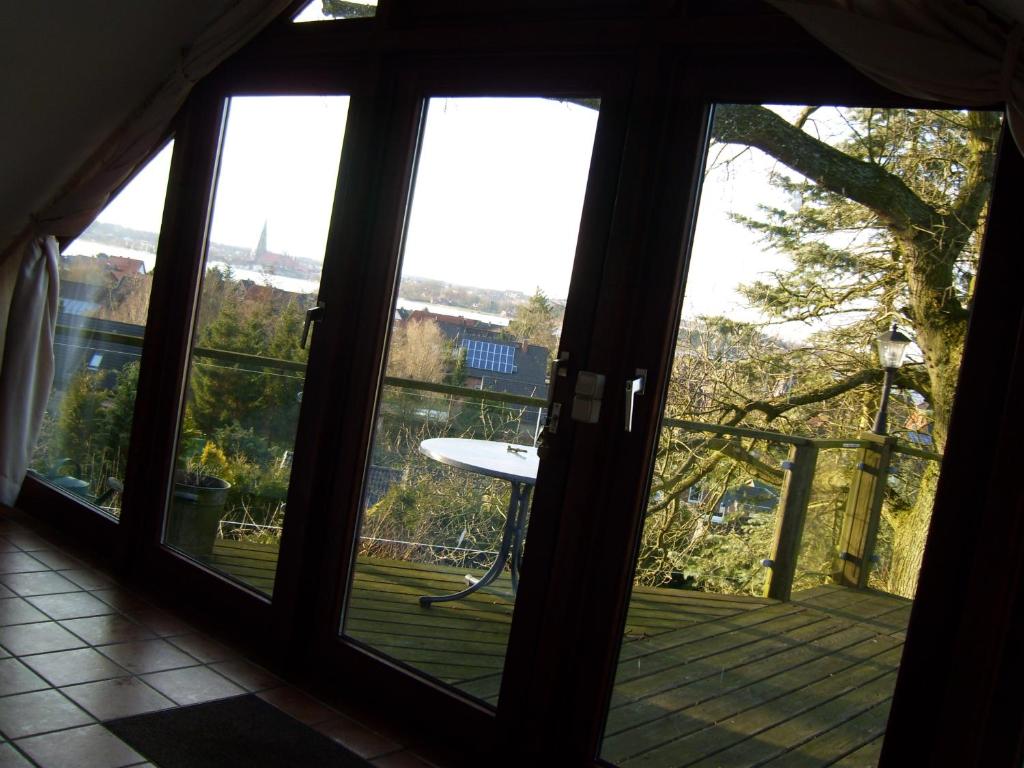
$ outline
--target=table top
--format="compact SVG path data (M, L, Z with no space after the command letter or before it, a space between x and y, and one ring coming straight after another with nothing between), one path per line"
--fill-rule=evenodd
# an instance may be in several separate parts
M481 474L531 485L535 484L539 462L536 447L516 445L510 443L460 438L435 438L422 441L420 445L420 451L431 458L445 464Z

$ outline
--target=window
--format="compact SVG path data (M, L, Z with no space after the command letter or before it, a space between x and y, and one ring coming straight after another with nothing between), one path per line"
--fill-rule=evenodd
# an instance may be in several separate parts
M173 145L171 141L134 177L80 237L63 249L60 264L60 300L54 343L55 369L54 381L31 466L34 475L72 493L116 518L120 513L120 496L128 453L143 339L145 333L156 253Z
M296 23L303 23L330 20L355 19L372 17L376 15L377 0L313 0L292 19Z
M191 359L185 409L179 432L174 482L163 540L170 546L266 595L272 592L292 467L292 459L308 351L302 346L304 310L316 302L349 104L348 96L241 96L230 100ZM264 568L239 567L247 549L259 551Z

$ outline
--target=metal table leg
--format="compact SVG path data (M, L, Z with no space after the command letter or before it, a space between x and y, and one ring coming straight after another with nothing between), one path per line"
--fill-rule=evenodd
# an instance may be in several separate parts
M516 481L511 481L511 493L500 546L495 561L480 579L474 579L471 584L461 591L452 594L439 596L420 596L419 601L420 607L429 607L432 603L451 601L461 599L490 584L503 572L506 560L510 560L513 594L517 591L524 531L529 503L529 497L532 486Z

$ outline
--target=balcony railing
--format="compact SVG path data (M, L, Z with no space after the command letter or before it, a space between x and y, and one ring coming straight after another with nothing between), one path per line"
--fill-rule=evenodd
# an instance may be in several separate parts
M839 494L845 494L830 562L822 565L824 579L847 586L866 587L870 571L879 559L877 546L889 474L900 460L941 461L940 455L892 438L865 433L853 438L819 439L739 426L721 425L674 418L663 419L663 446L734 462L744 471L733 474L778 490L773 502L774 536L760 564L765 570L763 593L768 597L787 601L797 576L808 513L816 496L815 482L820 482L818 460L824 451L853 452L852 466L845 468ZM470 434L489 439L529 442L537 439L547 403L539 398L385 376L384 385L390 391L431 398L431 402L407 412L398 411L390 415L397 420L405 414L424 422L437 421L440 428L451 420L455 403L491 404L507 410L507 418L489 434ZM243 373L287 373L301 379L306 363L196 346L192 354L199 360L229 366ZM58 326L57 332L72 335L81 343L94 343L99 351L104 343L141 348L142 337L106 331ZM477 554L488 554L489 548L436 543L394 539L395 544L423 547L433 551L464 551ZM671 493L692 492L689 486L671 488ZM754 444L770 447L758 454L749 448ZM243 533L248 522L233 521ZM274 525L258 526L272 534ZM671 435L678 435L675 443L666 442Z

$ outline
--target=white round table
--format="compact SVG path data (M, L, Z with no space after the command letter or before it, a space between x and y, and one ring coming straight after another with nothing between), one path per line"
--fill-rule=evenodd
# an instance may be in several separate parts
M419 597L420 606L429 607L432 603L461 599L493 582L503 570L507 559L510 565L513 594L517 591L530 494L536 479L539 463L536 447L499 442L458 438L436 438L421 441L420 452L441 463L483 475L508 480L512 486L501 543L495 561L481 578L466 576L470 583L467 588L449 595Z

